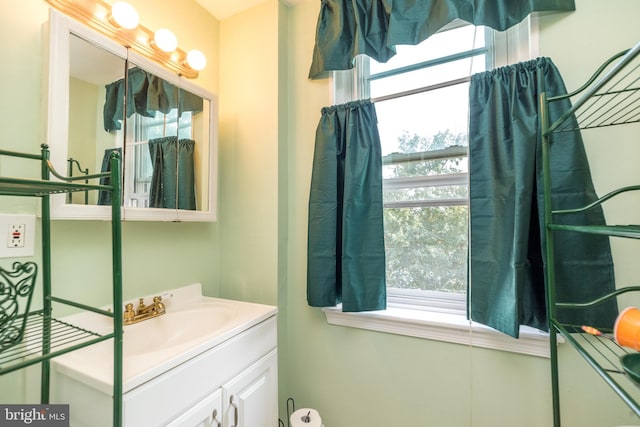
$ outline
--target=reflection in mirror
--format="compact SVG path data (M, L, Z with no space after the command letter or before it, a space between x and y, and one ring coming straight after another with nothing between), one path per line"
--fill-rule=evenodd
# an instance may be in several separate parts
M124 157L124 193L123 202L125 207L197 210L195 177L196 169L194 154L196 144L194 126L194 120L201 124L204 111L204 99L136 66L128 70L127 79L121 79L110 84L106 87L105 116L104 126L106 131L124 135L125 144ZM127 88L126 107L119 101ZM107 159L111 150L105 150L104 155ZM125 122L123 112L125 108L127 112ZM201 203L207 202L201 198Z
M118 134L110 134L102 129L103 113L102 108L106 94L106 85L124 75L125 60L75 35L71 34L69 41L71 58L69 74L69 127L68 131L67 172L73 176L92 173L103 169L102 156L96 156L96 153L102 153L106 151L121 148L123 144L123 136ZM68 202L82 204L96 204L102 195L98 196L94 191L87 193L74 193L69 195Z

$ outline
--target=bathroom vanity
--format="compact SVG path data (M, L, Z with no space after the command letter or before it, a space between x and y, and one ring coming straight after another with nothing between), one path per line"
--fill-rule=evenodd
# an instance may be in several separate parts
M271 306L201 296L201 285L197 284L165 292L166 314L125 327L123 357L123 426L174 426L253 427L277 425L277 355L276 308ZM71 427L111 426L113 347L109 340L57 358L52 363L52 402L69 404ZM87 312L68 318L75 324L100 329L109 327L103 319Z

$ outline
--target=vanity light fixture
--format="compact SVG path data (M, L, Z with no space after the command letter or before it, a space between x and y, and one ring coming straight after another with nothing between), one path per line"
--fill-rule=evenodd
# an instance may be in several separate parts
M161 29L154 32L140 24L138 14L132 6L122 1L117 1L112 5L103 0L46 0L52 7L140 54L187 78L196 78L207 62L201 51L192 51L188 53L177 46L176 36L169 29Z
M161 28L156 31L153 38L152 42L152 46L156 47L162 51L169 53L175 51L178 45L177 39L173 32L165 28ZM187 56L188 59L188 53Z
M113 25L121 27L130 30L134 29L138 26L139 22L139 16L137 12L134 7L127 3L123 1L118 1L112 5L111 10L110 17L110 21Z
M195 70L199 71L205 68L206 64L206 57L201 51L193 49L187 53L187 65Z

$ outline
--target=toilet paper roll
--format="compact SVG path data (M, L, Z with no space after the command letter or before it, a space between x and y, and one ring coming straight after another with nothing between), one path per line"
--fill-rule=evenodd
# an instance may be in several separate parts
M321 418L317 410L310 408L303 408L295 411L290 417L290 427L321 427L322 423Z

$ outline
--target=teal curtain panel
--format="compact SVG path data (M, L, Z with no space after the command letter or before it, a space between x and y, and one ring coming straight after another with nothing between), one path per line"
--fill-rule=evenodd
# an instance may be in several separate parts
M111 172L111 158L114 151L119 153L120 158L123 158L122 153L122 148L112 148L104 150L104 153L101 165L101 173ZM100 189L98 197L98 205L112 205L111 191L101 190ZM100 185L111 185L111 177L104 177L99 179Z
M345 104L323 108L317 129L309 200L307 294L308 304L315 307L333 307L342 302L342 309L345 313L386 309L386 290L382 190L382 159L375 107L370 101L357 101Z
M360 54L365 54L379 62L385 62L395 54L395 46L404 44L413 45L420 43L457 18L475 25L487 26L497 30L504 30L522 21L527 15L537 11L575 11L574 0L374 0L322 0L316 30L316 36L312 62L309 74L311 79L327 77L329 71L352 69L353 59Z
M149 151L153 169L149 194L149 207L158 208L196 210L194 169L194 155L195 141L191 139L179 139L175 136L171 136L148 140Z
M547 312L545 303L543 196L539 110L539 77L549 96L566 94L566 89L557 69L549 58L534 60L474 75L470 87L469 155L470 159L470 276L468 294L469 318L518 338L520 324L548 331ZM581 233L557 232L554 240L557 271L557 301L562 302L587 302L614 288L613 264L608 237ZM582 206L597 199L581 135L577 130L555 136L551 148L552 209L567 209ZM611 328L617 314L616 301L610 301L586 310L558 310L558 318L565 323ZM604 224L604 212L599 208L571 215L566 224L582 223ZM549 113L551 123L569 108L569 100L552 105Z
M127 117L131 117L135 113L139 114L144 117L154 117L157 111L166 114L173 109L179 109L180 113L190 111L195 113L203 111L203 99L160 78L139 68L135 67L129 70L127 83L123 78L106 86L105 103L103 108L104 128L107 132L121 129L121 121L124 117L124 99L125 87L127 87Z

